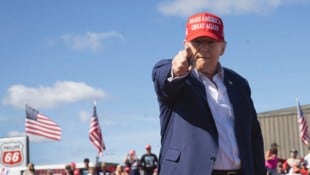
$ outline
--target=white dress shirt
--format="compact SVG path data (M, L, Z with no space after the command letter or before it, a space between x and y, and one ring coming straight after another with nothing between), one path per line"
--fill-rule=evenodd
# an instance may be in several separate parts
M218 133L219 149L216 159L214 169L221 170L235 170L240 169L240 163L239 152L235 135L234 124L234 115L232 106L230 102L224 82L224 71L220 66L220 70L212 79L212 81L202 74L197 71L196 72L199 77L204 85L206 91L208 103L216 125Z

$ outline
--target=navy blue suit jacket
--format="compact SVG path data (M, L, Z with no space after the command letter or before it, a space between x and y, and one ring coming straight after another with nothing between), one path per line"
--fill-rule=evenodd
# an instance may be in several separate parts
M160 111L161 139L161 148L159 158L160 159L159 170L159 175L211 175L218 150L218 132L208 105L206 93L204 86L196 77L192 71L186 77L170 82L167 80L171 75L171 60L161 60L155 65L152 73L152 77L158 99ZM224 71L224 81L231 104L232 104L235 117L235 133L238 146L242 169L244 175L265 175L266 171L264 163L264 152L262 135L256 112L251 97L250 87L245 79L233 71L223 67Z

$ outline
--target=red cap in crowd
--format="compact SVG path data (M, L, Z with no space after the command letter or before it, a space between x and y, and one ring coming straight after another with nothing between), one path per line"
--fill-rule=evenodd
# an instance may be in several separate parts
M224 29L223 22L221 18L213 14L209 13L199 13L189 17L186 27L186 38L185 36L186 41L191 41L196 38L204 36L209 37L218 41L224 41Z
M145 147L145 149L150 150L151 149L151 145L149 144L148 143Z
M75 162L71 162L70 165L72 169L75 169L76 167L76 163Z
M130 168L129 167L125 167L124 171L125 169L125 172L129 173L130 172Z

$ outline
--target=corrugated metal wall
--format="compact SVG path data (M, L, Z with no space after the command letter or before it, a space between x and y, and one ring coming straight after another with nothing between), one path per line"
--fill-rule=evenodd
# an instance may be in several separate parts
M299 130L297 120L297 109L298 108L294 107L262 113L258 113L258 118L260 122L261 127L264 140L264 144L265 150L269 149L271 143L275 142L279 145L278 152L280 158L289 158L289 152L292 148L299 150L299 157L304 157L308 152L308 146L301 143L301 140L299 134ZM310 117L310 105L303 105L302 109L304 113L304 116L307 121L309 127ZM310 128L307 130L310 131Z

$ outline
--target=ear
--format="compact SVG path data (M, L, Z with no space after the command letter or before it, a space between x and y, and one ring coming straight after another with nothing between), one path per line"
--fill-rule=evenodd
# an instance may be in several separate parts
M227 44L226 41L223 41L221 51L220 57L221 56L224 54L226 47Z

